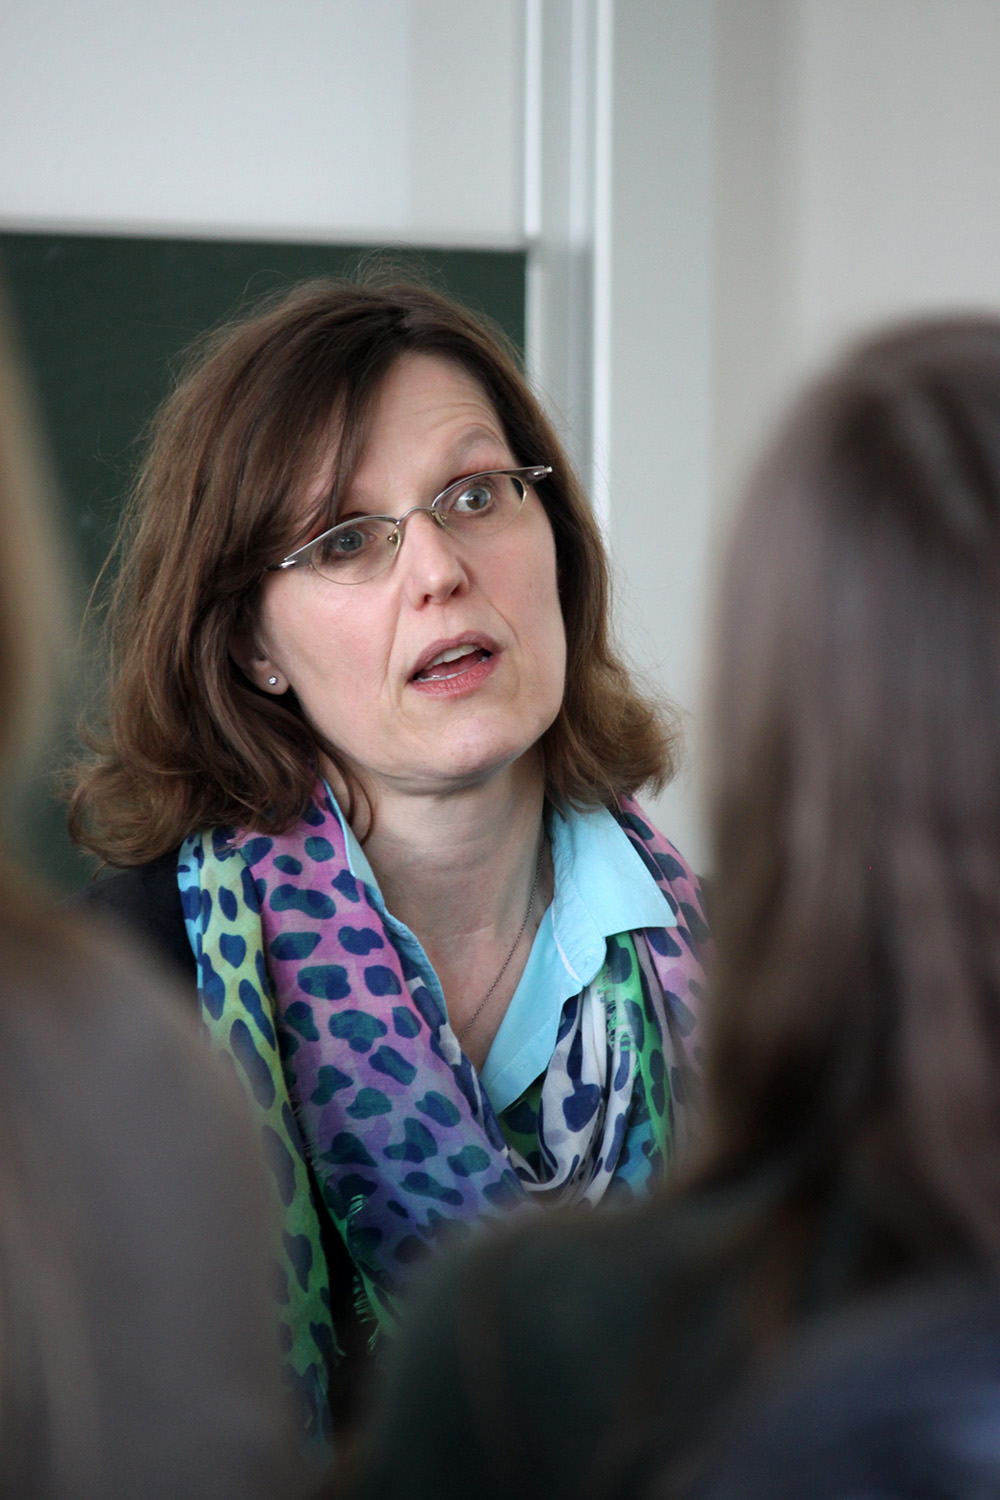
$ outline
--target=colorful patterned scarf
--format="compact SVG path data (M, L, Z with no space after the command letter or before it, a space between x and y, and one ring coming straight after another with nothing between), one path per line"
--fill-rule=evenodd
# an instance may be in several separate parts
M320 1223L332 1220L356 1267L360 1296L381 1329L394 1326L398 1298L427 1249L470 1225L533 1202L592 1202L645 1190L672 1158L685 1105L699 971L693 952L705 932L695 887L675 852L627 802L617 818L676 912L678 926L610 938L604 967L593 983L564 1005L554 1054L544 1075L498 1117L449 1024L439 985L430 985L392 941L402 930L351 872L341 823L322 782L301 823L287 834L269 838L220 828L188 839L181 851L178 878L197 963L202 1020L216 1048L232 1062L256 1112L283 1223L275 1276L286 1383L299 1395L305 1427L321 1436L327 1420L326 1385L337 1348Z

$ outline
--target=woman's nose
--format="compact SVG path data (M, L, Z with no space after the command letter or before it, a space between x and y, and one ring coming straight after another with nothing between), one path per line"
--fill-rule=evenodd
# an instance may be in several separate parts
M466 570L454 537L435 518L431 512L413 510L406 518L395 567L403 570L405 587L411 602L417 606L425 602L445 599L468 584Z

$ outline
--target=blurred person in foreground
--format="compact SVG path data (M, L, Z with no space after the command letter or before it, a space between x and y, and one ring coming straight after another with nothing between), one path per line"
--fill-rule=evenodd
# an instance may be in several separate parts
M295 1495L300 1477L286 1425L266 1298L269 1234L266 1201L241 1097L204 1049L175 994L137 958L105 941L92 921L86 930L32 887L30 879L4 859L0 867L0 1488L6 1500L251 1500ZM62 641L58 547L42 516L44 481L24 396L0 325L0 761L6 797L31 756Z
M868 339L817 382L794 409L756 474L729 547L716 634L711 809L715 856L713 914L718 950L707 1011L706 1135L685 1181L624 1218L588 1217L508 1231L433 1274L423 1288L344 1487L355 1497L629 1497L686 1494L726 1429L728 1400L820 1315L856 1306L908 1282L948 1273L995 1295L1000 1239L1000 320L972 317L918 323Z

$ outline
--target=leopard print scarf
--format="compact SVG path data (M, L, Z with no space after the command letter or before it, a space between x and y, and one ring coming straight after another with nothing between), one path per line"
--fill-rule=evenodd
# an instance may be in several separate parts
M400 928L350 870L343 831L325 786L320 782L301 823L283 836L263 837L219 828L190 838L180 852L179 883L198 968L201 1019L214 1046L231 1061L253 1107L273 1184L281 1232L274 1273L285 1382L298 1398L305 1427L321 1440L327 1428L326 1387L337 1350L320 1224L328 1218L344 1240L356 1270L359 1296L381 1330L394 1327L399 1296L425 1252L462 1229L521 1205L600 1201L645 1191L673 1158L690 1089L685 1086L697 993L696 943L704 934L695 887L671 894L690 877L670 846L646 824L634 803L624 803L618 819L676 911L675 927L610 937L604 966L595 980L563 1007L554 1055L541 1079L498 1115L448 1022L443 996L432 973L421 973L393 941Z

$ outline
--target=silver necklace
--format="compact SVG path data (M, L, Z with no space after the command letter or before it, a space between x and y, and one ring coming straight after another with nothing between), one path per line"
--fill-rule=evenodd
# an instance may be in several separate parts
M532 910L537 889L539 884L546 840L542 837L527 909L523 920L512 945L498 972L471 1016L458 1033L458 1040L462 1041L480 1014L499 983L511 961L524 933Z

